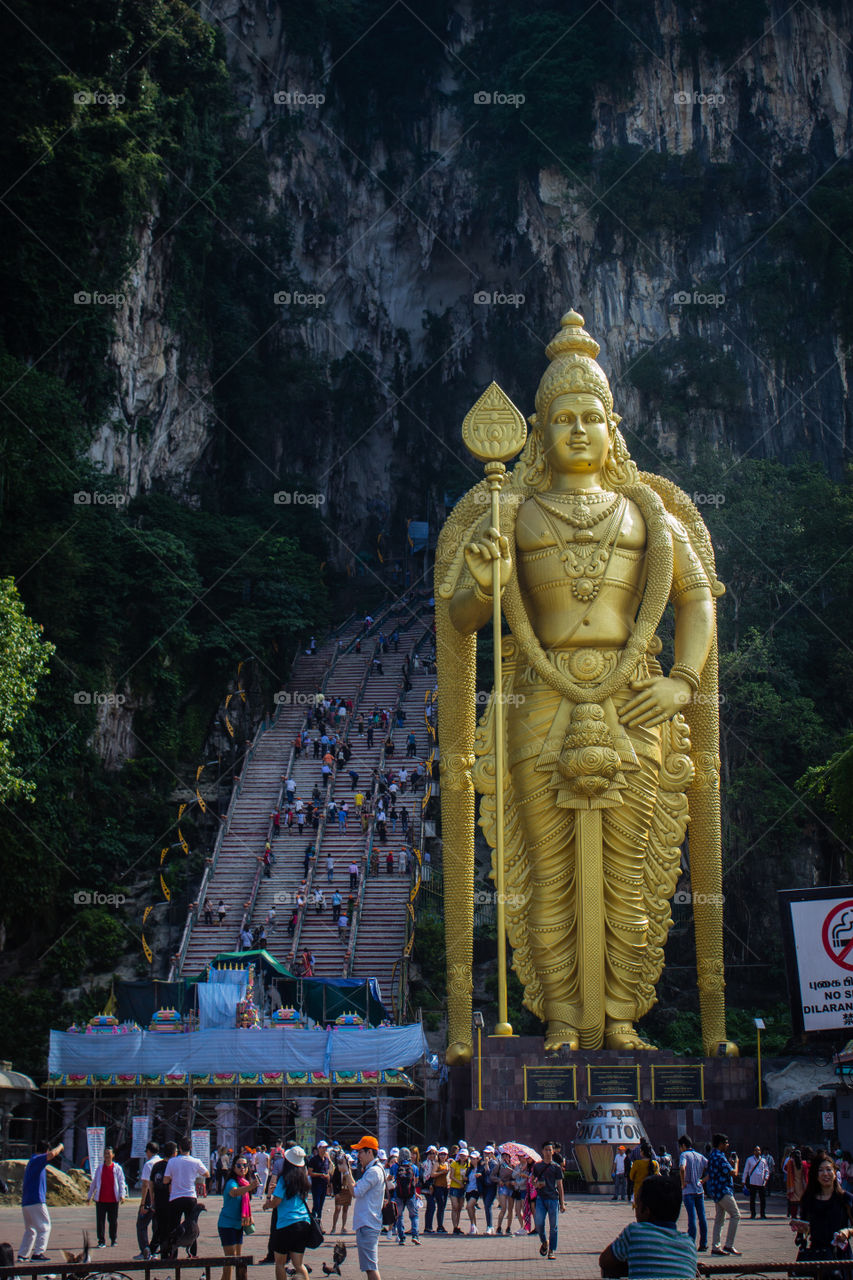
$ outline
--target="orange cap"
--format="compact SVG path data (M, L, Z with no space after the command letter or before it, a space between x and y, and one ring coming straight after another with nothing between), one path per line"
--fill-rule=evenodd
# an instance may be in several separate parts
M352 1144L351 1150L357 1150L368 1149L378 1151L379 1147L377 1139L370 1135L364 1135L357 1144Z

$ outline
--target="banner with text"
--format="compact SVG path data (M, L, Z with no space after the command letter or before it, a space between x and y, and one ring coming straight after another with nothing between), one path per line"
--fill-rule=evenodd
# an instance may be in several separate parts
M88 1127L86 1131L88 1156L91 1174L94 1175L96 1169L102 1163L105 1146L105 1127Z
M144 1159L146 1145L149 1141L150 1131L150 1118L146 1115L132 1117L132 1135L131 1158Z
M210 1130L191 1130L191 1141L192 1155L203 1163L206 1169L210 1170Z

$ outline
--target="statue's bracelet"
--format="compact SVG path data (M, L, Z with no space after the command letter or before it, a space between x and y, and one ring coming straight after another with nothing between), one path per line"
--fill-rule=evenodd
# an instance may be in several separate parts
M484 592L475 579L474 582L474 594L476 599L482 603L488 604L491 607L493 603L493 596Z
M701 681L701 676L696 670L682 663L677 663L670 668L669 677L673 679L680 679L687 683L695 694L699 689Z

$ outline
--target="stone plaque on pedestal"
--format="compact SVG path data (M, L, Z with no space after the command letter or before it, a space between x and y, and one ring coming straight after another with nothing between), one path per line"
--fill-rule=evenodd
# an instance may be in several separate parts
M624 1065L587 1065L587 1084L589 1096L597 1098L625 1098L640 1100L640 1069L638 1065L625 1066Z
M576 1066L535 1067L524 1066L524 1103L577 1103L577 1092Z

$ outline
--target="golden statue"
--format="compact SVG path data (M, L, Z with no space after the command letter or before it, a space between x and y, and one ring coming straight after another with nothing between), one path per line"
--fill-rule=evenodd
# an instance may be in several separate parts
M486 477L457 504L440 535L435 565L450 1061L470 1058L475 786L481 794L480 824L494 851L497 825L503 829L494 871L505 889L506 930L527 1006L547 1023L545 1048L649 1049L634 1027L655 1001L688 816L703 1044L707 1053L737 1050L726 1041L724 1008L715 596L722 594L707 529L691 499L667 479L637 471L620 432L608 380L595 359L600 348L570 311L546 351L550 363L538 387L530 437L501 492L503 463L487 463ZM511 634L502 638L501 697L475 722L476 632L494 616L493 583L500 581L502 614ZM494 383L466 420L466 441L478 457L508 458L522 446L500 453L500 435L515 410ZM657 629L669 601L675 614L674 664L663 674ZM495 720L502 726L502 811L496 824ZM479 414L480 440L491 440L491 453L472 444L469 419Z

